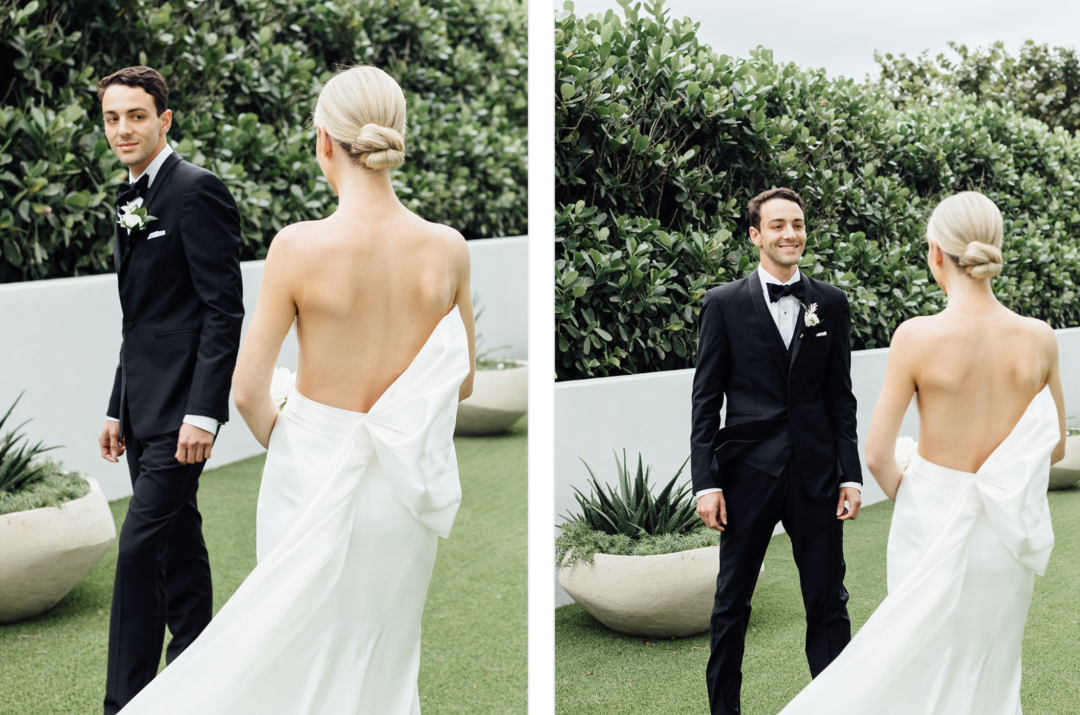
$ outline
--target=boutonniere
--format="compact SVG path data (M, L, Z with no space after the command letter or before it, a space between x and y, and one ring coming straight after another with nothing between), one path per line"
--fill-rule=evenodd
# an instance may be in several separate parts
M146 208L139 207L135 202L130 202L121 208L117 223L121 226L130 230L141 229L145 229L150 222L158 220L157 217L149 216Z
M816 313L818 303L813 303L808 307L803 303L803 307L805 311L804 318L804 325L807 327L815 327L822 321Z

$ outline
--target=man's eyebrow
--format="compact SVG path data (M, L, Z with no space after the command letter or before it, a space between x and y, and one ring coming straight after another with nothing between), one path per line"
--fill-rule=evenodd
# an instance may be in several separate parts
M149 113L148 109L141 107L137 107L133 108L130 108L121 112L112 109L106 110L102 110L104 114L134 113L136 112Z

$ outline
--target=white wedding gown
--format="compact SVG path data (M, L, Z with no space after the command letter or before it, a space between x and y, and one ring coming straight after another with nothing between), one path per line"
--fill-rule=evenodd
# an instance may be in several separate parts
M438 325L411 364L366 414L325 406L293 392L277 420L271 437L259 494L256 531L258 564L197 640L123 709L124 715L256 714L261 715L420 715L417 684L421 617L435 558L437 536L448 537L461 497L453 438L459 388L470 369L467 335L456 306Z
M896 499L888 546L888 596L838 657L782 711L782 715L806 715L842 712L846 715L1020 715L1021 645L1036 573L1044 574L1054 542L1046 494L1051 454L1061 436L1056 406L1047 386L1034 398L1013 430L975 474L940 467L916 455L904 474Z

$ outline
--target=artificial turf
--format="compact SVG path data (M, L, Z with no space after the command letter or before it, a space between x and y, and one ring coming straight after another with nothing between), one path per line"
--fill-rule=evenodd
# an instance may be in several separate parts
M647 641L617 634L600 624L575 603L556 609L556 715L626 715L645 712L651 715L703 715L709 711L704 675L709 645L708 635L665 641ZM1080 712L1080 486L1049 494L1056 544L1045 576L1037 578L1023 643L1023 675L1021 697L1025 715L1075 715ZM811 680L804 653L805 619L789 537L783 534L774 537L765 559L765 569L754 594L743 668L742 709L743 715L775 715ZM845 555L848 567L845 583L850 593L849 609L854 633L886 596L885 550L893 503L885 502L864 508L856 521L845 525ZM843 712L844 693L837 692L837 712Z
M441 540L423 619L422 654L419 682L421 706L425 715L449 715L459 713L524 714L526 710L527 654L527 502L527 421L524 417L506 434L485 438L465 437L456 440L463 499L450 539ZM0 715L91 715L102 712L106 666L109 614L117 548L115 542L95 568L56 607L36 618L0 627ZM206 471L200 480L199 501L214 583L216 613L255 565L255 510L263 456ZM110 503L118 531L126 512L128 499Z

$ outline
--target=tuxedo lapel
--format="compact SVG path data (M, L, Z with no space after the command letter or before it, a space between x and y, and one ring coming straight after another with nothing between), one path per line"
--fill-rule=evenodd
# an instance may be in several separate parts
M114 215L113 219L114 227L114 240L113 244L114 260L114 266L117 273L119 273L121 267L123 250L122 241L124 237L121 233L123 229L118 222L118 212L114 211Z
M800 306L792 341L793 341L790 367L793 369L800 351L807 329L805 322L805 306L813 305L813 283L805 274L799 279L806 282L805 304Z
M157 193L166 181L169 174L181 160L178 154L174 152L165 159L147 192L143 202L143 207L149 209Z
M789 372L786 359L786 348L779 330L765 301L758 272L756 270L748 276L746 283L757 322L777 368L783 376L787 376Z
M147 209L148 215L153 215L151 209L152 203L157 193L166 182L168 176L181 160L175 152L165 159L147 192L143 200L142 207ZM134 229L125 235L118 223L116 229L118 247L122 246L117 263L117 274L135 248L136 240L146 234L146 229Z

